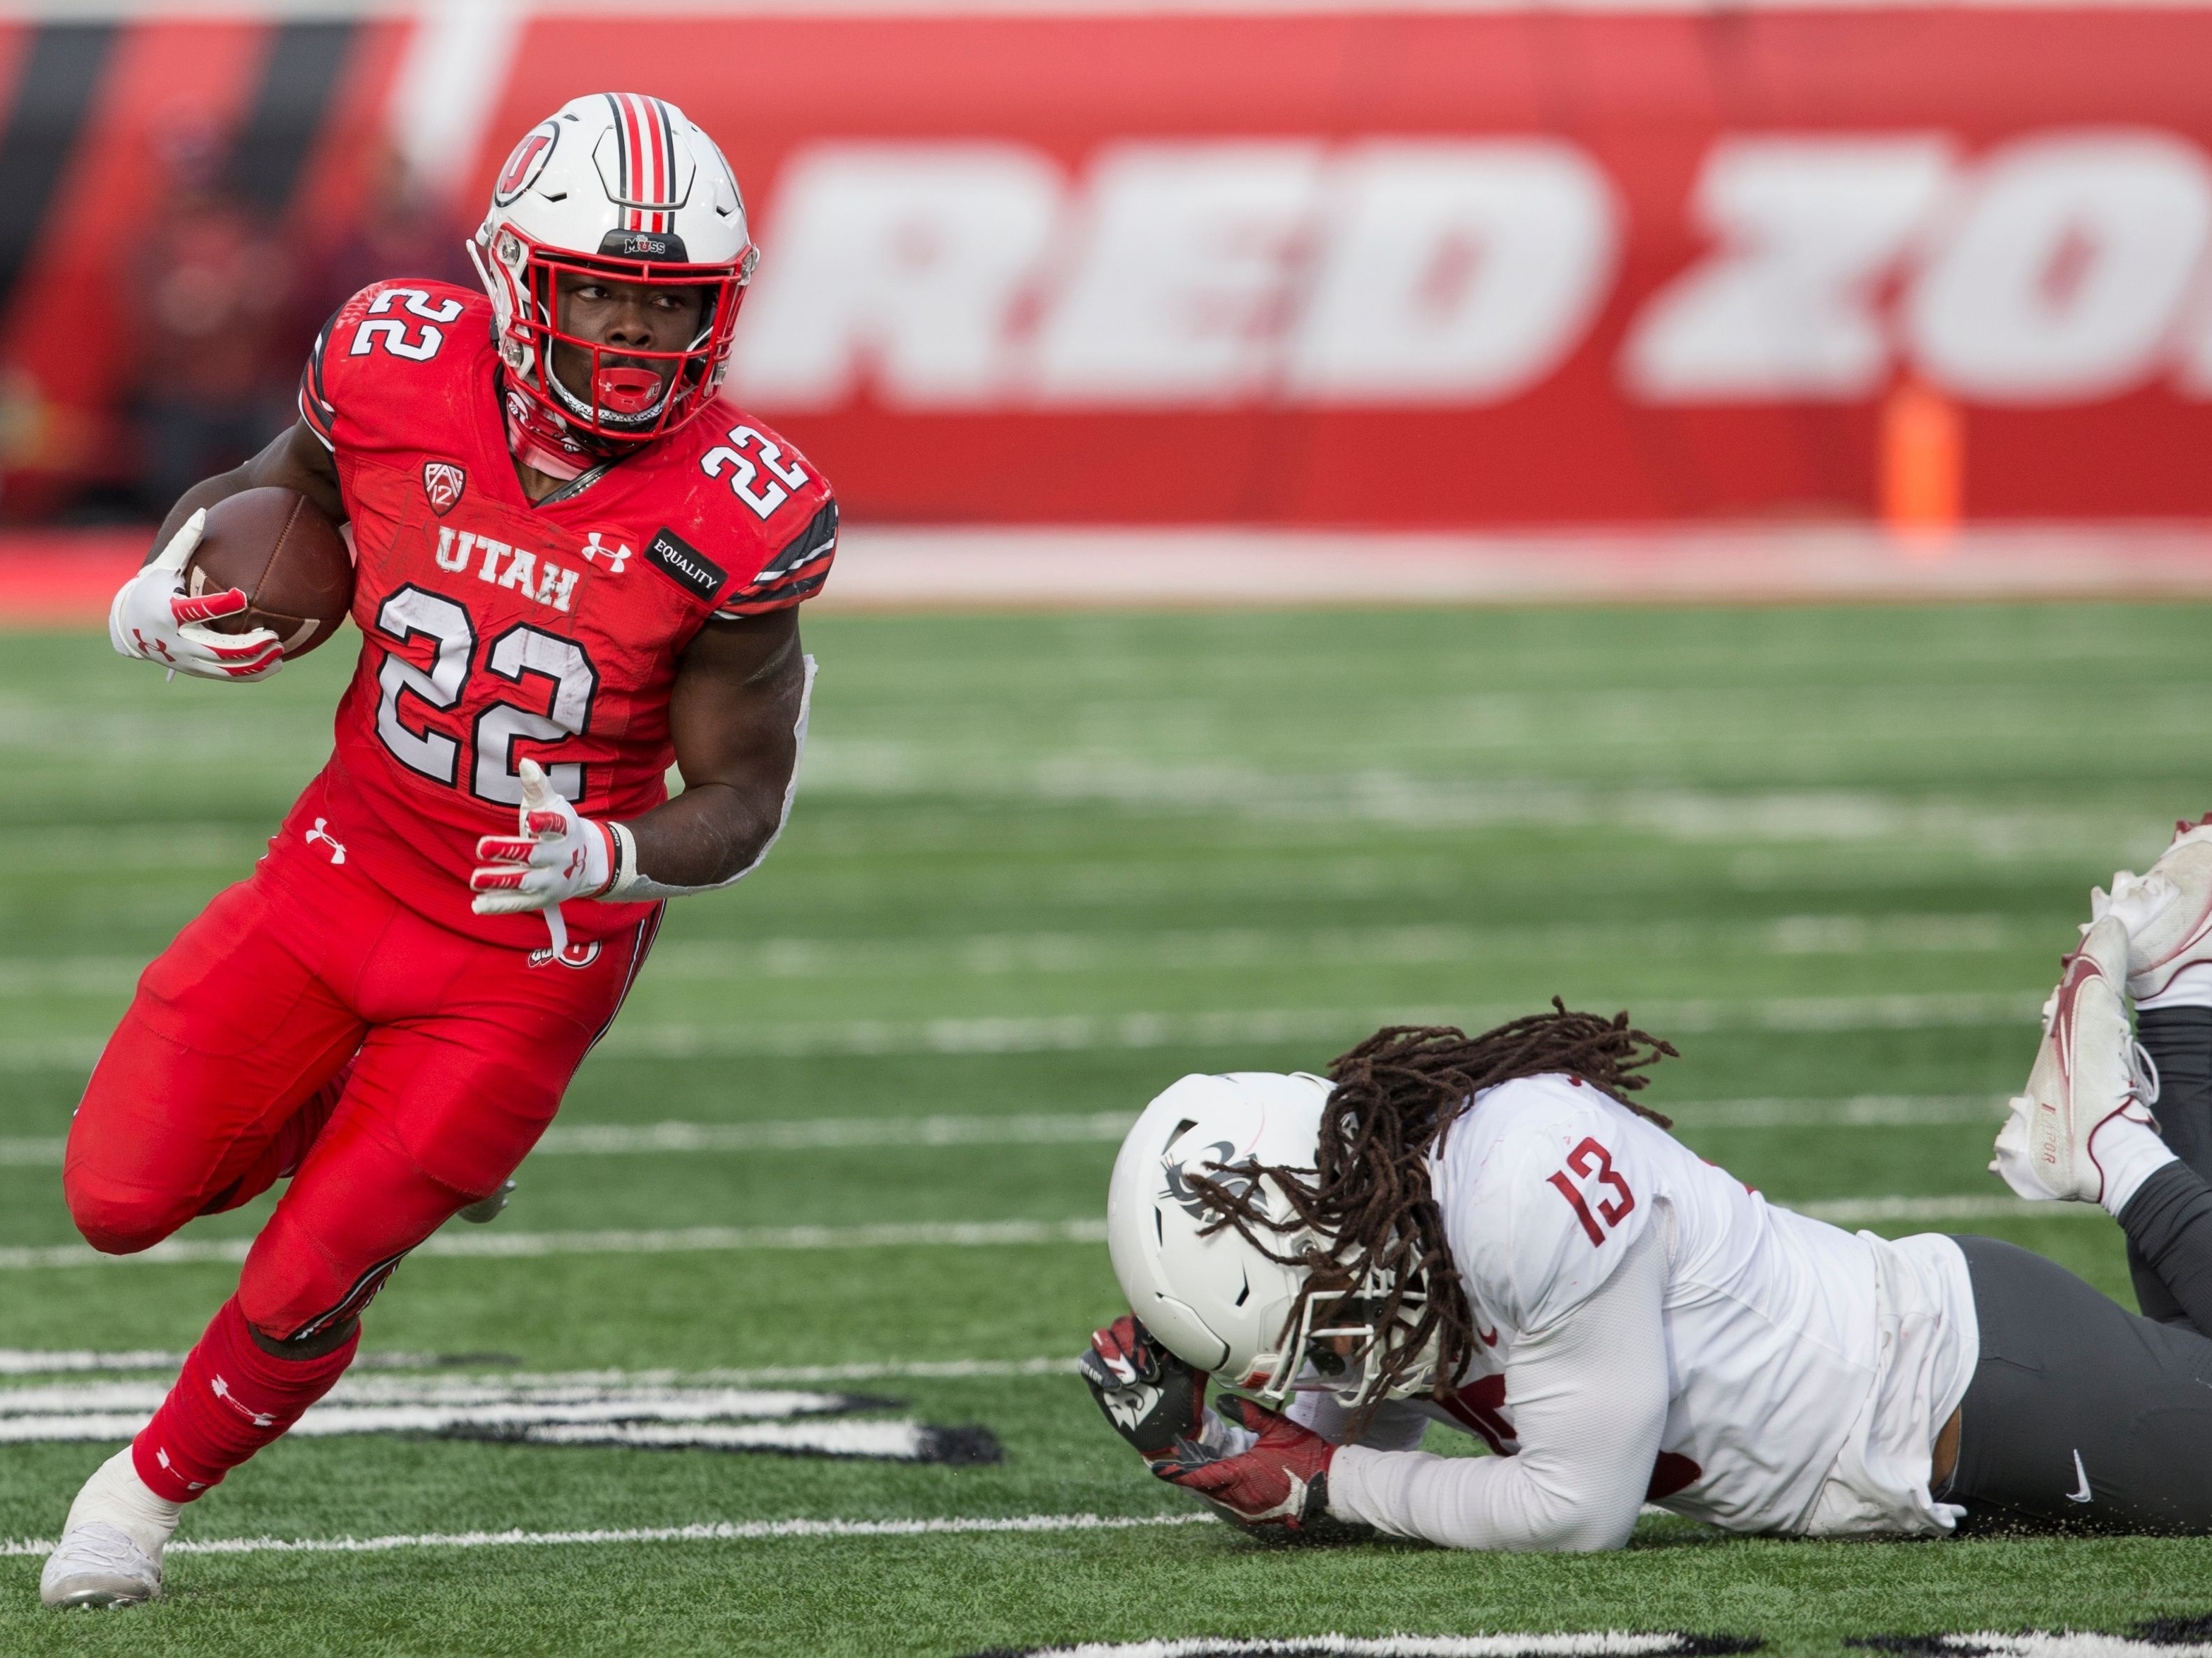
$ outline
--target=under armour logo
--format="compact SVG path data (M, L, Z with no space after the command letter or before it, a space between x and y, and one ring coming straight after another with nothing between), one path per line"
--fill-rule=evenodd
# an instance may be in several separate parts
M211 1392L257 1428L265 1429L275 1425L276 1419L273 1415L256 1411L240 1400L219 1373L213 1378L210 1385Z
M344 864L346 859L346 848L326 830L326 818L319 817L303 838L305 843L311 844L319 840L326 843L331 849L330 861L333 865Z
M607 558L609 574L620 574L628 561L635 556L632 549L619 541L611 548L601 540L602 531L593 531L588 533L586 543L580 551L586 560L597 563L602 554Z
M158 638L149 639L141 629L134 629L131 635L140 647L142 656L150 653L157 655L166 662L173 662L175 659L165 642Z

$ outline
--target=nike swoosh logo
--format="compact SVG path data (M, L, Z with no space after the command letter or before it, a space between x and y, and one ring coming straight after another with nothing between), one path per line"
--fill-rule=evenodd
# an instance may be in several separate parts
M2077 1448L2072 1455L2080 1489L2066 1494L2069 1501L2085 1503L2093 1500L2092 1490Z
M1495 1347L1498 1339L1498 1332L1494 1328L1488 1331L1477 1330L1477 1333L1479 1337L1487 1347Z

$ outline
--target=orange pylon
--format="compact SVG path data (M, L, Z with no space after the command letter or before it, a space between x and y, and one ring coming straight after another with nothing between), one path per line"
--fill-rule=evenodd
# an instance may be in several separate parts
M1885 400L1881 415L1879 477L1881 517L1890 532L1910 548L1932 553L1942 551L1962 518L1966 424L1960 408L1940 392L1914 380L1900 380Z

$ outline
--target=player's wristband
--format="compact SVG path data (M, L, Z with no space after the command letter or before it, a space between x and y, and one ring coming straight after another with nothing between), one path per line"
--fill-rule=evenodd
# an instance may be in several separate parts
M634 835L624 823L615 822L606 824L613 844L613 872L608 885L593 896L606 902L632 902L638 896L635 889L641 884L638 865L638 856Z

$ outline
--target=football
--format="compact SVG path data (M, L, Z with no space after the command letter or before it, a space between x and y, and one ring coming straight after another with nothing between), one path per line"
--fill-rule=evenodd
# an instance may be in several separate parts
M223 499L210 509L203 537L185 564L186 592L197 596L234 587L247 594L248 609L206 624L220 632L236 634L265 627L277 635L287 659L304 656L331 637L351 605L354 586L353 557L340 530L305 496L287 488L263 486Z

